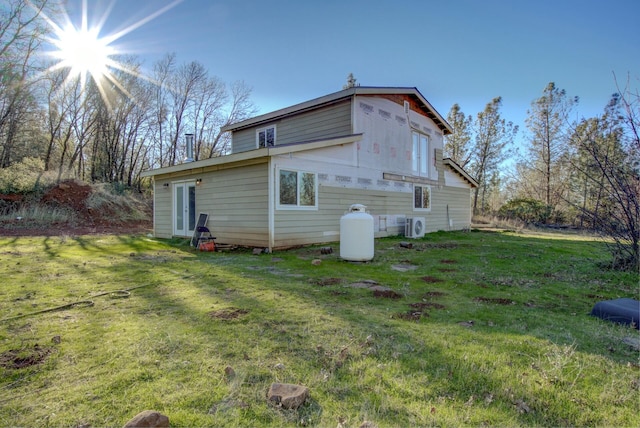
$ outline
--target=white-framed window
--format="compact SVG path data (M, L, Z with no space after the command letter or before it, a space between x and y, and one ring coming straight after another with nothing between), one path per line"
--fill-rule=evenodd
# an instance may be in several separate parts
M276 129L275 125L257 129L256 134L256 142L257 148L271 147L275 146L276 140Z
M418 210L431 211L431 187L422 185L414 184L414 209Z
M415 131L412 134L412 170L415 175L424 176L429 176L429 136Z
M284 169L280 169L277 176L278 198L277 209L317 209L317 174L309 172L299 171Z

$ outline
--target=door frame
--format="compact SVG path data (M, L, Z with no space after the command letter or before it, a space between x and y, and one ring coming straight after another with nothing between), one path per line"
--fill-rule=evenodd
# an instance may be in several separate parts
M195 228L197 219L196 202L196 180L185 180L181 181L172 182L172 230L173 236L177 236L188 237L192 236ZM178 207L179 202L181 206Z

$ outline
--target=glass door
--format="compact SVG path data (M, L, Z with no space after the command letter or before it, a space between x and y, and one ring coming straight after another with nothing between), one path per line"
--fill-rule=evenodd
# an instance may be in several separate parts
M196 222L195 190L196 186L195 182L189 182L173 183L173 190L174 203L173 212L173 232L174 236L183 236L187 237L192 235L195 228Z

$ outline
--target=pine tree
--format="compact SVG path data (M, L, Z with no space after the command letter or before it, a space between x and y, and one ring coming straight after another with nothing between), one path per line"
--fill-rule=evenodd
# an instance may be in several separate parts
M456 103L451 108L446 119L453 129L453 133L445 137L444 151L445 157L449 157L457 164L463 168L471 161L471 127L473 119L471 115L467 116L462 112L460 106Z
M475 132L475 144L472 150L470 164L472 173L480 185L474 190L473 205L473 214L484 213L486 205L486 198L490 185L490 181L494 172L499 172L499 168L510 154L509 148L518 130L517 126L501 117L500 110L502 103L502 97L497 97L487 104L482 112L478 113L474 124Z
M550 82L544 89L541 97L533 101L526 120L527 126L530 133L529 139L528 155L524 163L524 168L530 170L527 180L533 194L525 195L541 200L549 207L555 207L560 200L566 183L566 166L562 161L566 156L569 135L567 130L571 128L569 116L573 107L578 101L577 97L572 98L568 97L565 90L557 88L554 82Z

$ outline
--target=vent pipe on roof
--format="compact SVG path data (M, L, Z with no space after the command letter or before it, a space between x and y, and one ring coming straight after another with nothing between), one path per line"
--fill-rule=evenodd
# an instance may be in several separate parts
M193 162L194 158L193 154L194 150L193 144L194 140L194 135L189 133L185 133L186 145L186 157L185 161L188 162Z

